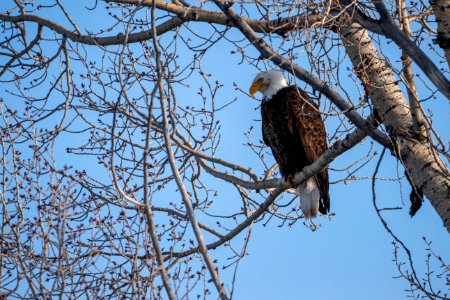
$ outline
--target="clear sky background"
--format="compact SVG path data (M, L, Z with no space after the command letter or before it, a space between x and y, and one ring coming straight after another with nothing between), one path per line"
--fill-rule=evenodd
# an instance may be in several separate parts
M321 228L313 232L299 222L290 227L279 227L280 222L274 218L264 227L261 222L254 225L246 257L240 262L234 294L235 299L344 299L407 299L405 289L410 288L404 279L393 279L399 275L394 261L392 238L386 231L377 216L372 204L371 179L332 184L330 188L332 211L336 215L329 220L321 216L317 221ZM236 91L233 84L244 90L248 89L254 77L260 71L240 60L241 56L229 54L236 49L225 42L220 42L207 51L203 63L204 70L224 85L216 97L216 102L224 104L237 97L236 102L218 115L222 128L222 138L217 157L249 167L262 176L263 168L253 154L242 146L247 142L244 133L252 126L256 127L252 139L255 143L261 138L258 102ZM432 247L447 263L450 259L450 238L439 217L427 199L414 218L409 217L409 185L402 179L402 190L397 181L377 181L377 199L380 207L403 207L403 209L382 212L392 230L412 252L416 270L420 277L424 277L426 270L425 261L428 247L422 237L432 242ZM100 8L93 11L85 10L84 6L92 7L95 1L66 1L67 7L81 29L103 28L112 21ZM437 99L424 102L425 107L435 113L434 124L445 141L450 139L448 101L438 93ZM58 140L56 145L61 150L57 155L58 165L71 164L77 169L86 169L96 173L96 165L65 153L63 149L77 144L77 140L66 137ZM220 194L213 207L217 212L224 212L240 205L240 201L233 187L210 178L211 184L216 184ZM364 143L351 149L331 164L331 168L337 169L348 165L366 155L372 141L368 137ZM191 80L188 87L178 89L178 99L182 104L198 105L197 89L204 83ZM387 152L377 175L384 178L394 178L403 174L402 168L397 169L397 161ZM357 174L361 177L372 175L377 159L373 159ZM228 252L221 248L210 251L213 258L223 259ZM233 273L225 269L221 274L225 283L229 289ZM383 49L384 54L399 57L398 50L392 45ZM18 99L8 96L4 98L8 106L21 105ZM344 178L344 173L330 171L331 182ZM450 292L443 279L435 282L435 288ZM48 19L68 24L60 15L47 15ZM232 29L228 37L236 39L243 38L236 29ZM192 28L198 28L199 32L210 30L207 26L192 24ZM2 83L0 93L14 87ZM295 62L308 68L305 57ZM192 58L187 56L179 58L181 65ZM333 120L327 120L327 125L333 128ZM406 256L401 251L400 259L405 262ZM2 0L0 11L5 11L5 4ZM247 50L256 55L256 51L249 46ZM374 150L381 154L381 147L375 146ZM355 85L349 80L343 86ZM302 87L305 84L291 78ZM241 241L245 235L241 234L237 239ZM292 196L286 194L284 199ZM95 56L89 58L95 60Z

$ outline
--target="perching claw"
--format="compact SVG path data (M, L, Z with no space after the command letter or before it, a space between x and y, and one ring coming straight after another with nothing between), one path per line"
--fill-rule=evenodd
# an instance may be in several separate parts
M285 176L285 182L289 183L291 186L294 182L294 174L289 174Z

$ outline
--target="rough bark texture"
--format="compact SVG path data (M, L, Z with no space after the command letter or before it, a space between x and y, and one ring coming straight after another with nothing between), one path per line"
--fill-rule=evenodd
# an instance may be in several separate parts
M430 0L430 3L433 8L434 13L436 18L438 33L436 41L443 50L444 50L448 65L450 66L450 0Z
M445 227L450 233L450 175L448 169L437 154L432 152L428 144L402 138L398 140L400 148L401 157L403 164L417 187L423 191L443 221Z
M350 16L343 16L340 20L341 24L338 28L338 32L341 36L347 53L352 62L355 69L365 88L366 92L371 99L376 112L386 126L388 130L395 134L399 134L408 130L412 125L412 120L409 109L409 106L397 82L389 65L383 60L372 42L367 30L364 29L360 24L352 22Z
M442 219L446 228L450 233L450 178L448 169L437 154L433 152L428 141L415 140L409 133L412 126L412 119L409 106L394 77L393 71L387 63L383 60L373 44L367 31L360 25L352 22L348 16L342 16L338 32L341 36L348 55L365 87L367 93L371 100L375 110L382 122L388 130L395 146L400 159L416 187L423 191Z

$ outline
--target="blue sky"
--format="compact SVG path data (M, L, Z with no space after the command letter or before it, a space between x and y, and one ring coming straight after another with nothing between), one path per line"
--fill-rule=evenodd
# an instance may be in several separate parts
M313 232L298 221L293 227L284 226L279 228L280 222L275 219L270 221L267 226L262 226L263 221L253 225L251 239L247 250L248 254L240 263L234 299L406 299L407 282L403 279L394 279L398 274L393 258L392 239L379 221L372 204L371 181L366 179L345 184L341 182L330 186L332 211L336 214L331 220L321 217L317 221L321 228ZM248 148L242 146L247 142L244 133L253 125L255 129L251 140L256 142L261 139L258 102L234 90L234 83L246 91L259 70L241 61L239 54L229 54L236 48L225 42L220 42L207 51L202 67L223 85L215 99L219 106L237 98L230 107L218 114L222 136L217 157L252 168L257 174L262 175L263 167ZM402 179L402 191L397 181L377 181L377 198L380 207L404 207L400 210L388 211L382 213L397 236L402 240L413 253L413 259L420 278L424 276L427 244L422 240L424 236L433 243L433 249L449 262L450 257L450 238L439 217L427 200L414 218L409 217L409 185ZM82 8L93 6L93 1L67 2L67 7L83 31L92 25L101 28L110 21L106 15L102 15L100 9L91 12ZM211 210L218 212L232 211L240 206L240 201L234 187L207 176L207 181L220 192ZM448 121L449 115L448 102L439 94L436 99L424 103L425 107L435 112L434 124L444 140L449 141ZM348 151L331 164L331 168L341 168L366 155L371 143L371 139L365 139L364 143ZM204 83L193 78L187 87L177 87L178 100L184 105L199 105L200 97L195 93ZM97 167L90 161L80 161L78 157L68 155L61 151L56 159L59 165L74 164L76 169L86 169L96 172ZM378 176L386 178L397 178L397 162L386 152ZM357 174L361 176L371 176L376 163L375 158ZM56 144L61 150L79 141L64 136ZM222 248L210 252L212 256L226 262L227 251ZM232 271L228 269L221 272L226 286L230 287ZM331 182L343 178L343 173L330 171ZM234 39L243 38L236 29L231 29L228 37ZM174 195L174 190L162 194L154 201L165 202L164 196ZM398 57L398 50L391 46L382 50ZM53 20L68 24L58 15L46 15ZM449 291L442 279L435 288ZM4 99L8 106L14 106L15 98L9 97ZM300 56L298 64L308 67L305 56ZM327 122L329 129L335 127L335 121L331 117ZM242 232L236 239L236 244L241 244L244 237ZM191 24L201 32L208 26ZM180 63L187 63L192 57L180 57ZM341 84L347 87L355 84L349 79ZM257 57L256 51L249 46L246 51ZM359 98L354 88L349 88L352 97ZM1 87L1 92L12 87L7 84ZM97 176L107 180L100 170ZM381 153L381 148L375 145L375 151ZM405 261L405 256L401 253L400 258ZM4 9L0 3L0 11ZM93 48L87 47L88 52Z

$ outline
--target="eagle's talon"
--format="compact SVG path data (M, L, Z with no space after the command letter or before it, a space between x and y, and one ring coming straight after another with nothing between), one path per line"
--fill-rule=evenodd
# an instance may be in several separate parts
M290 183L288 184L293 185L294 181L294 175L292 174L288 174L290 175L285 176L285 182Z

